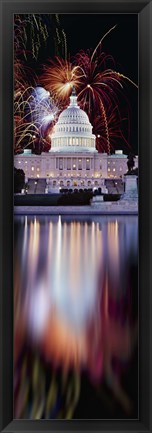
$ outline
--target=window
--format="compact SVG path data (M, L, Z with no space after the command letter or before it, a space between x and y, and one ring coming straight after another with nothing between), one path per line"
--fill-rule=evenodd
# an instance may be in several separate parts
M122 171L122 167L120 167L120 171Z
M87 159L86 162L86 170L90 170L90 159Z
M116 171L114 167L113 172L115 172Z
M78 170L82 170L82 159L79 159L78 162Z
M40 171L39 167L38 166L37 171Z
M63 170L63 158L59 158L59 170Z
M76 170L76 160L77 159L73 158L72 165L73 170Z
M110 172L110 168L108 168L108 172Z
M71 170L71 159L69 158L67 158L67 170Z
M34 171L34 167L32 165L31 170Z

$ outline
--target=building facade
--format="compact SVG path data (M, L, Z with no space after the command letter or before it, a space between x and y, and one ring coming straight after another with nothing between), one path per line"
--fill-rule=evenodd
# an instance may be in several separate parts
M15 167L23 169L25 173L26 179L35 178L41 178L45 179L48 186L48 191L54 191L63 188L94 188L101 187L102 191L105 192L105 179L111 178L115 179L122 178L127 171L127 157L121 150L115 151L115 154L109 155L106 153L99 153L96 149L96 138L92 131L92 126L87 115L78 105L75 92L73 89L70 99L70 104L60 115L51 136L51 150L47 153L43 153L39 155L32 154L30 150L25 149L23 154L17 155L14 158ZM135 159L135 167L138 167L138 156Z

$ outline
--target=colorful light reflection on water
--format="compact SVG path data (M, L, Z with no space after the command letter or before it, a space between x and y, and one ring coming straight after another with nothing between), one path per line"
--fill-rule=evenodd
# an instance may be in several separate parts
M132 376L131 365L137 343L138 283L137 279L138 249L138 224L137 217L66 217L54 216L32 217L15 217L14 292L14 340L15 344L14 355L14 413L16 418L80 418L82 413L85 418L104 418L108 413L113 418L134 416L137 405L123 383L124 375L129 371ZM83 404L81 397L83 386L84 376L91 389L95 391L94 406L97 398L97 410L82 410Z

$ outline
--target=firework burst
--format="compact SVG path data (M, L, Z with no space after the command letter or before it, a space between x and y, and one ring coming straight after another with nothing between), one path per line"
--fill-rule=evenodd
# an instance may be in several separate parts
M81 51L76 55L74 61L81 69L83 73L78 89L78 100L81 106L87 113L96 132L98 122L98 128L103 130L102 135L106 140L106 149L109 154L112 147L113 138L122 137L126 144L127 140L124 138L122 123L123 125L123 117L124 117L129 126L129 118L127 118L127 114L122 117L120 107L123 106L125 100L126 113L130 110L125 95L124 89L126 80L137 87L135 83L127 77L114 69L115 67L115 62L112 56L105 54L102 50L102 44L103 40L116 26L112 27L101 40L92 54L88 49L87 52ZM114 118L116 122L113 122Z
M44 15L38 14L19 14L15 15L14 22L14 46L15 54L23 60L27 61L27 59L31 57L36 60L37 60L40 48L42 44L46 44L47 40L49 36L49 30L51 26L51 15L42 14Z
M62 104L67 105L71 92L73 85L77 89L79 88L81 80L83 76L83 72L80 66L76 65L72 65L72 63L68 61L58 57L56 57L54 61L50 61L48 66L45 66L44 72L41 77L41 81L46 89L50 91L51 95Z
M54 32L56 34L56 38L54 39L55 45L54 49L58 55L61 50L61 54L65 56L67 55L67 48L66 35L64 31L61 26L58 14L54 15L46 14L15 14L14 19L14 89L16 93L24 91L28 86L36 86L37 78L34 72L29 66L29 62L33 62L37 63L38 58L42 52L42 46L44 51L47 45L51 32Z
M41 78L41 82L46 89L49 90L53 98L62 104L62 109L68 104L70 95L73 85L75 86L80 107L87 113L92 124L96 134L103 138L102 146L109 154L114 144L114 138L120 137L125 144L129 145L129 139L130 121L129 116L130 108L124 91L127 82L137 87L137 85L128 77L116 70L115 62L112 56L104 53L102 49L103 40L117 27L114 26L104 35L92 53L89 49L86 52L82 50L76 54L72 62L57 58L46 66ZM126 139L123 129L128 131ZM100 133L102 127L102 134ZM125 105L125 114L124 112ZM124 127L125 120L125 129Z
M18 93L15 99L14 106L14 134L15 138L14 142L15 152L16 153L20 152L23 148L27 147L32 146L36 147L37 144L41 142L41 146L45 149L45 144L48 145L48 135L52 128L57 112L57 108L51 99L49 94L46 90L41 87L28 87L24 92Z
M45 16L30 14L24 15L15 15L15 22L14 38L15 44L14 66L15 90L15 114L16 112L16 101L21 101L23 93L23 100L28 88L32 86L36 87L37 78L25 63L23 68L23 59L27 61L30 55L36 60L41 46L41 42L46 43L48 36L48 29L51 23L55 32L55 52L64 51L64 58L56 57L43 67L43 71L39 81L44 88L51 93L52 104L58 105L58 114L68 105L72 87L75 86L79 104L82 109L88 114L94 132L98 138L97 143L98 150L104 150L109 153L115 147L116 139L120 138L127 146L129 145L130 119L130 108L125 93L125 88L127 83L137 87L137 85L128 77L116 70L116 65L112 56L103 52L103 41L116 27L116 25L106 32L97 45L93 52L89 50L85 51L81 50L71 61L66 59L67 55L67 46L66 35L61 26L58 15ZM35 95L32 103L30 95L30 106L32 131L34 125L43 137L41 121L42 121L42 103L36 102L37 108L34 105L36 100ZM17 111L16 124L20 123L18 119L23 119ZM27 30L30 30L31 38L27 38ZM26 122L29 117L26 112ZM47 125L47 113L45 117Z
M14 21L14 54L16 58L26 62L32 59L32 60L37 61L40 56L41 49L46 48L49 40L50 36L52 36L52 42L54 38L54 50L56 55L60 55L66 58L67 56L67 41L65 32L62 28L58 14L15 14Z
M107 134L110 144L110 148L113 152L114 150L116 145L118 145L118 139L121 143L122 141L126 144L126 148L130 147L128 140L125 136L125 132L123 130L127 131L127 136L131 135L130 134L130 125L129 120L130 116L128 112L128 116L124 117L120 116L118 112L117 107L112 108L114 109L110 109L106 111L106 114L107 126L105 129L105 117L100 115L100 113L96 115L96 117L94 120L94 124L93 131L96 136L96 146L98 151L107 151Z

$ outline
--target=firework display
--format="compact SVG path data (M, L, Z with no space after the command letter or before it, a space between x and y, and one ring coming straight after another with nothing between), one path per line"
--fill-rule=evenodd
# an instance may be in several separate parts
M101 420L136 419L138 415L138 213L138 157L134 135L137 139L136 125L132 124L137 112L138 83L134 74L120 65L116 56L119 39L123 33L122 27L119 35L120 16L106 16L105 27L103 16L95 34L96 18L92 13L87 29L83 14L62 14L31 14L14 14L14 177L15 181L14 256L14 419L44 420L48 419ZM81 22L86 34L83 41L76 36L76 23ZM110 42L118 34L116 51L114 39L110 50ZM90 26L91 18L94 23L92 35ZM137 17L132 17L137 29ZM125 45L120 60L124 57ZM132 50L129 45L127 54ZM125 36L128 45L129 36Z
M138 88L137 84L127 76L117 70L114 58L103 50L106 39L111 37L112 33L118 29L115 25L105 33L94 50L82 50L74 55L72 58L67 60L67 42L65 32L61 27L58 15L55 18L43 16L28 15L26 16L17 16L15 20L15 64L14 68L15 76L15 100L19 94L24 92L34 81L35 87L40 83L43 88L50 92L51 97L58 108L59 114L68 104L72 88L74 85L76 90L80 107L88 114L90 121L93 126L93 130L97 138L97 147L99 151L105 151L109 153L115 148L116 142L119 136L128 149L130 146L130 107L125 90L128 85ZM51 24L55 30L55 53L59 53L60 45L62 53L64 44L64 57L56 55L54 59L47 59L47 63L43 65L37 78L35 74L27 65L28 56L32 56L36 60L42 45L47 43ZM18 134L14 143L24 141L19 138L19 134L23 135L24 123L22 118L22 126L19 133L19 127L14 127ZM28 125L29 135L29 146L31 143L31 130L33 130L33 125ZM27 43L26 26L30 28L31 36ZM25 134L27 138L27 125L25 125ZM32 47L28 47L30 38ZM14 123L18 125L18 116ZM46 131L44 139L48 140ZM28 76L28 84L26 81Z
M55 49L57 53L66 53L66 37L63 29L60 29L60 23L58 15L53 16L44 14L42 15L36 14L25 14L23 15L15 15L14 24L14 147L15 153L21 152L24 148L29 146L36 150L48 150L50 146L50 141L48 137L50 130L49 126L54 118L54 113L57 113L54 102L51 98L49 100L49 93L39 86L38 88L39 81L35 69L38 59L41 54L41 50L46 46L50 31L55 29L56 32L61 35L55 43ZM35 63L33 68L32 61ZM31 62L31 68L29 65Z
M15 141L14 145L16 154L31 144L34 148L38 148L42 146L43 150L47 144L50 146L48 135L50 132L57 113L57 109L54 104L50 97L50 94L46 90L41 87L27 87L22 93L18 92L16 95L14 105L14 120L15 124L14 128L15 136Z

